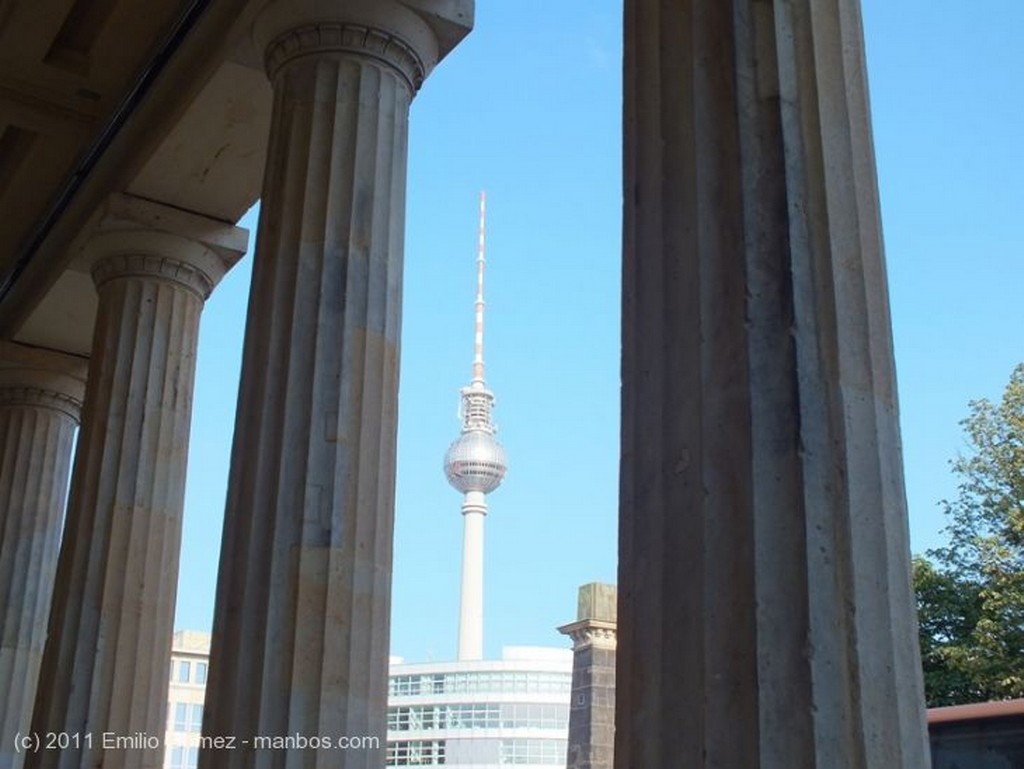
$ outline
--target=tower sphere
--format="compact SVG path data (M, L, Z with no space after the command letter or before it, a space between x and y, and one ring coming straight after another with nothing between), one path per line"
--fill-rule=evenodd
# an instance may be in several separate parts
M505 451L497 439L489 432L481 430L470 430L462 433L458 439L451 444L445 456L444 469L448 482L461 493L475 492L490 493L500 485L507 469Z

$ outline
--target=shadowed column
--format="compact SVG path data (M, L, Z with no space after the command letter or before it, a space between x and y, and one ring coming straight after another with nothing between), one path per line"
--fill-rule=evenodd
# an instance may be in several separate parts
M118 217L88 242L87 251L99 300L82 420L49 629L32 726L37 733L67 733L68 748L28 753L27 767L161 767L166 718L168 671L175 603L185 476L199 318L205 300L224 273L244 251L246 232L151 204L125 199L124 215L180 223L204 233L205 241L148 228ZM104 750L103 733L125 738L147 737ZM209 235L220 235L219 243L209 243Z
M23 764L24 755L15 750L15 735L28 732L45 640L75 435L79 423L88 360L8 342L0 342L0 604L3 608L0 621L0 769L13 769Z
M622 444L616 766L625 769L665 766L818 769L928 766L922 687L913 609L893 356L858 2L854 0L626 0Z
M472 2L295 2L269 2L254 27L274 90L274 107L252 282L216 604L204 734L238 739L237 750L204 750L199 758L201 767L381 767L384 761L400 319L408 118L409 103L432 66L470 29ZM374 748L338 749L338 739L365 737L380 740ZM289 738L283 750L254 750L255 738ZM308 742L319 735L331 739L331 748Z

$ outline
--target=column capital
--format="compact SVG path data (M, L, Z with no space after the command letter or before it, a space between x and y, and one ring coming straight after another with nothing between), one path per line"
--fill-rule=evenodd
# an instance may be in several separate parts
M617 643L617 623L592 619L585 619L559 627L558 631L563 635L567 635L573 640L573 652L590 647L615 650Z
M406 81L411 93L416 93L426 77L426 67L423 60L414 48L397 35L384 29L337 21L326 21L307 25L286 31L272 40L267 46L264 59L265 69L271 79L283 65L299 57L318 54L352 54L376 59L398 71Z
M204 259L180 259L147 250L159 240L150 236L130 238L101 238L99 246L109 248L111 253L97 258L93 264L91 273L97 289L114 278L130 277L162 279L176 283L188 289L205 301L225 271L216 269L210 270L202 268L216 265ZM192 244L184 242L176 244L180 247L171 251L178 254ZM171 238L158 238L165 246L170 243Z
M258 14L252 29L253 40L263 56L266 72L271 79L286 64L298 58L313 55L352 55L374 59L392 68L400 74L414 94L440 60L473 29L474 0L354 0L341 4L333 0L268 0Z
M0 341L0 406L11 405L37 406L63 412L78 424L83 401L88 363L86 359L53 351L35 348L9 341Z
M97 288L113 278L131 276L166 280L181 285L205 300L228 270L244 255L248 241L248 232L241 228L150 201L119 194L109 199L102 219L83 249L81 265L91 273Z

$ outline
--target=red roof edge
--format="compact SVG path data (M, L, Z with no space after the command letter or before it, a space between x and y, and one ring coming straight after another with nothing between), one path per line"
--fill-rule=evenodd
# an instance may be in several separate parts
M932 708L927 710L927 721L929 725L934 724L962 721L967 721L985 718L1015 716L1024 716L1024 699L1012 699L1014 700L995 701L971 704Z

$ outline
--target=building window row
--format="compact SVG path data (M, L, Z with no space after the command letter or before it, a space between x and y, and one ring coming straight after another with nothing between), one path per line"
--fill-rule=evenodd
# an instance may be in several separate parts
M203 706L199 704L172 702L172 706L173 722L172 731L179 732L186 732L199 733L201 730L203 711Z
M204 661L173 658L171 663L170 674L171 681L179 683L190 683L200 685L205 685L207 681L208 664Z
M568 693L571 686L571 673L539 672L484 671L413 675L396 675L389 678L389 694L393 696L403 696L451 693L482 693L486 692L511 693Z
M407 740L401 741L389 742L387 746L386 761L386 766L420 766L441 765L445 764L445 740Z
M388 711L388 730L395 731L426 729L565 728L568 723L568 706L559 704L525 703L455 703L442 705L391 706Z
M499 763L504 764L535 764L564 765L567 759L567 741L551 739L507 739L501 741L499 747Z

